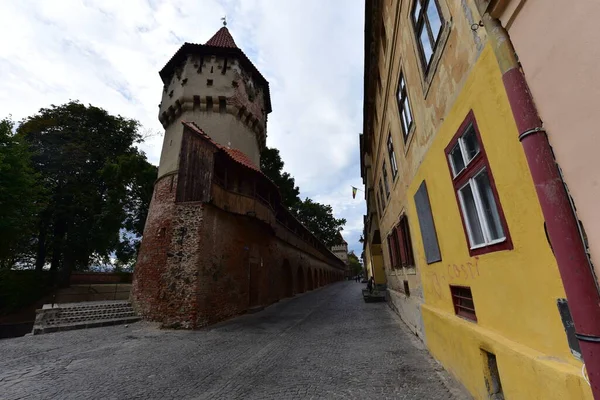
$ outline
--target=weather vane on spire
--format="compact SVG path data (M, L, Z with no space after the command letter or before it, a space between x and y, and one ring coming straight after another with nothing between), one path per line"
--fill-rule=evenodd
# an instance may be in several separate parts
M223 22L223 26L227 26L227 23L226 16L222 17L221 19Z

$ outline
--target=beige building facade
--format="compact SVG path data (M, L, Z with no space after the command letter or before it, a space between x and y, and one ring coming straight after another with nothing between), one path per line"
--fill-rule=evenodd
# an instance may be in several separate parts
M568 77L550 89L550 76L539 82L544 56L554 57L554 46L568 46L569 41L549 34L548 21L560 19L545 1L436 0L367 0L365 14L364 127L360 137L361 170L368 210L364 220L364 256L367 272L388 286L388 302L409 328L426 343L430 353L477 398L546 399L592 399L589 380L599 382L598 353L593 344L600 314L598 294L585 256L583 242L548 143L553 144L553 134L538 126L532 99L516 59L522 60L528 82L527 61L531 55L532 89L536 103L544 103L552 116L544 117L544 106L540 107L542 120L553 119L555 125L562 118L551 94L572 84ZM593 160L570 159L580 145L592 147L589 131L560 136L554 141L564 147L564 162L554 148L568 184L567 167L575 172L577 163L593 167ZM574 53L571 60L556 60L550 71L586 71L594 57L582 56L583 66ZM557 102L568 111L586 99L576 99L570 107L567 97ZM576 177L574 184L585 182L592 186L595 174ZM592 257L594 250L588 220L581 218L588 232ZM514 41L517 55L511 46L512 30L522 29ZM595 83L590 83L584 92L593 98ZM516 24L523 15L539 20ZM582 74L572 80L579 87L586 79ZM566 36L568 21L556 23ZM588 112L590 104L582 104L578 113ZM578 189L571 189L578 210ZM586 128L584 117L577 125ZM586 195L579 195L584 208Z

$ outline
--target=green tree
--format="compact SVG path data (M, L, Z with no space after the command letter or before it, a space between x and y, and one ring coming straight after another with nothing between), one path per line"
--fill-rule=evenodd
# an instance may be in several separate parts
M122 233L127 230L135 236L141 236L157 168L148 163L144 154L134 146L142 140L137 121L109 114L103 109L73 101L66 104L42 109L35 115L23 120L16 134L28 141L33 154L32 159L34 169L41 175L43 185L49 194L49 201L40 214L37 241L36 268L41 269L49 259L52 271L64 270L66 277L73 269L86 269L92 261L106 260L116 251L119 258L124 260L134 256L130 242L125 243Z
M339 243L342 240L338 233L346 222L346 219L338 219L334 218L331 206L314 202L308 198L303 201L299 198L300 189L295 184L294 178L288 173L283 171L284 163L277 148L265 148L261 154L261 171L278 186L282 199L283 205L308 229L321 241L329 247Z
M10 268L22 256L26 253L34 232L37 216L43 204L43 194L40 189L37 175L31 165L31 155L27 143L22 139L13 134L14 123L9 117L0 121L0 268Z
M265 148L261 153L261 158L260 165L262 172L278 186L282 198L282 202L284 206L295 214L301 201L299 197L299 189L295 184L294 178L288 173L283 171L284 163L280 156L279 150L275 148Z
M348 254L348 258L350 269L350 270L354 276L359 274L363 271L363 267L358 257L355 255L354 251L350 251Z
M339 233L347 221L344 219L336 219L333 215L333 211L331 205L326 205L312 201L310 198L307 198L299 204L297 215L297 219L321 241L329 247L339 244L342 239Z

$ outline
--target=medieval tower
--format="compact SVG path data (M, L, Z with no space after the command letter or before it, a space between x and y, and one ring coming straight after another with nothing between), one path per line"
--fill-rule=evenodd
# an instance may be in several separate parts
M240 49L236 45L228 29L224 26L204 45L185 43L168 62L160 72L160 76L164 85L158 118L166 131L159 166L159 178L178 169L178 155L183 129L179 121L193 122L202 128L215 142L241 151L249 157L256 166L260 165L260 151L265 147L267 115L271 110L268 82Z
M344 265L282 206L278 188L260 170L260 151L265 148L267 115L271 110L268 82L235 43L225 25L204 45L185 43L159 73L163 83L159 117L165 131L158 173L135 269L131 297L135 309L144 318L161 322L163 326L193 328L206 325L317 287L341 278Z

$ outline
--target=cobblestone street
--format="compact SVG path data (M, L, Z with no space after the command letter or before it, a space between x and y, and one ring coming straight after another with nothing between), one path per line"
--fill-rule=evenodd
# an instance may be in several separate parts
M0 399L300 399L309 398L332 399L454 399L463 396L450 378L430 357L422 344L408 332L404 325L385 303L363 303L360 290L364 285L353 282L342 282L280 302L258 313L244 316L198 331L181 331L159 330L153 324L143 323L25 337L0 341Z

